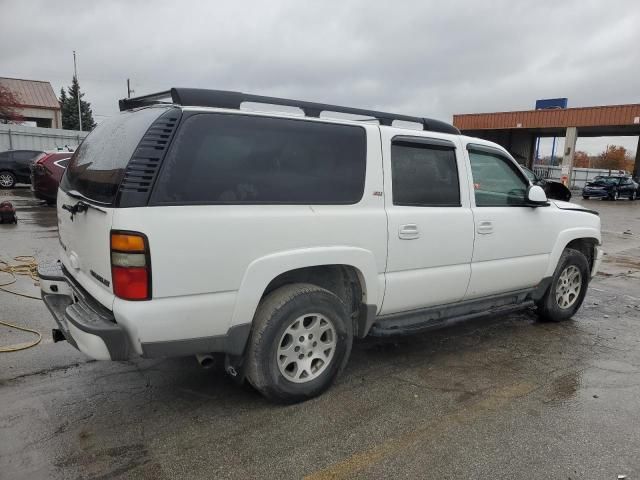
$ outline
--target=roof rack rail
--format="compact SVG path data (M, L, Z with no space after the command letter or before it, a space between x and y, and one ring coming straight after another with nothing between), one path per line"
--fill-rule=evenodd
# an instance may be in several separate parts
M319 118L322 112L330 112L357 115L371 118L378 121L382 125L391 126L394 120L416 123L422 125L423 130L437 132L453 134L460 134L459 130L450 124L434 119L389 113L363 109L265 96L230 91L188 88L173 88L169 90L138 97L122 99L118 102L121 111L162 103L190 106L213 107L229 109L240 109L241 103L250 102L300 108L307 117ZM170 101L161 101L164 99L170 99Z

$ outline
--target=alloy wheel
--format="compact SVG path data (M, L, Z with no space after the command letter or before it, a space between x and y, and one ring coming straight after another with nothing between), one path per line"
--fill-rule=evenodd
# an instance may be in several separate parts
M0 186L5 187L12 187L14 183L13 178L10 174L6 173L2 173L4 174L0 174Z
M330 363L335 353L337 345L337 337L336 330L332 321L323 315L314 313L310 313L297 318L287 327L280 340L276 354L276 359L280 373L288 380L295 383L305 383L313 380L323 373Z
M578 299L582 286L582 276L580 271L575 265L569 265L563 270L558 279L556 287L556 299L558 306L562 309L570 308Z

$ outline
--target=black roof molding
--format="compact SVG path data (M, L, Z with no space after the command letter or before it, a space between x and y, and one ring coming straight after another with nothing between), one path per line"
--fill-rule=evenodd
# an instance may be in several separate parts
M248 102L300 108L304 112L305 116L319 118L322 112L332 112L362 116L377 120L380 124L390 126L395 121L404 121L420 124L427 131L455 134L460 134L459 130L450 124L434 119L389 113L363 109L288 99L242 93L231 91L188 88L171 88L170 90L133 98L121 99L119 105L121 111L152 105L165 103L186 106L194 106L239 109L242 103Z

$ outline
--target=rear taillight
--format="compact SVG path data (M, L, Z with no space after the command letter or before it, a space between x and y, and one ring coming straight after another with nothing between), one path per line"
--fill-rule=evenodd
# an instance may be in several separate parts
M146 300L151 298L151 267L148 240L143 233L112 230L111 235L111 256L112 278L114 294L118 297L127 300Z

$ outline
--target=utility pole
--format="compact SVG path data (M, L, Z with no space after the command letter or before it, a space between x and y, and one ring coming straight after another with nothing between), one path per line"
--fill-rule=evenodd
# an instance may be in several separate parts
M76 54L75 50L73 51L74 65L74 76L75 76L78 88L77 89L77 102L78 106L79 124L79 131L82 132L82 122L81 109L80 90L78 77L77 73Z

